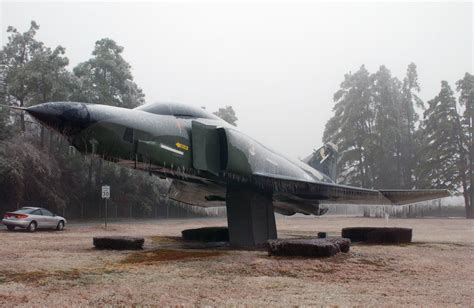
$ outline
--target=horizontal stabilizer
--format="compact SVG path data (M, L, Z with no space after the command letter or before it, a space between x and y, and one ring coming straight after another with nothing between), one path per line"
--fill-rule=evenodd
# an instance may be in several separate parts
M450 196L449 191L442 189L428 189L426 190L379 190L383 195L394 204L400 205L418 202L435 199L442 198Z

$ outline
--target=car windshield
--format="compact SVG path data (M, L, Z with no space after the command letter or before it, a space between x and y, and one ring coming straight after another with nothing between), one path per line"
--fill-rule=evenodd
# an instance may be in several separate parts
M20 213L29 214L33 212L33 211L37 209L27 208L21 208L18 210L14 212L16 213Z

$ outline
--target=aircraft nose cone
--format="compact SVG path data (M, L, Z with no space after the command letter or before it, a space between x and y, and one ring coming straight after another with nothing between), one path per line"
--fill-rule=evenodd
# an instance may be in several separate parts
M84 129L91 124L91 117L87 105L83 103L63 102L54 102L50 103L46 103L33 106L26 109L26 112L43 124L56 130L59 132L68 136L72 135Z

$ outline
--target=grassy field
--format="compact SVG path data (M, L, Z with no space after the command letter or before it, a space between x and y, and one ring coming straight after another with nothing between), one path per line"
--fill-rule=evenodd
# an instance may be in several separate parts
M329 216L325 217L278 217L277 221L280 237L314 236L318 231L324 231L333 236L339 235L342 227L359 226L392 226L413 228L414 236L412 244L391 246L352 245L350 253L324 259L285 258L269 257L265 251L232 250L227 248L205 248L183 242L180 238L180 231L188 228L226 225L226 220L221 218L203 219L114 222L105 231L100 224L72 224L63 232L39 231L34 234L21 231L9 232L1 226L0 269L0 306L121 305L231 305L239 304L270 305L398 306L403 305L430 306L472 306L474 301L474 221L462 219L383 219ZM92 248L92 237L98 235L132 235L145 237L145 249L141 251L99 251Z

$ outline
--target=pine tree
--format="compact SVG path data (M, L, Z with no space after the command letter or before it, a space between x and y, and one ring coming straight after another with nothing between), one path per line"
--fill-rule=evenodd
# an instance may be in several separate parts
M456 106L456 100L453 92L449 85L446 81L442 81L440 93L433 99L428 102L428 107L424 114L424 119L422 123L422 131L421 136L422 146L418 156L421 160L417 170L418 186L421 188L443 188L453 190L457 190L463 185L463 157L461 153L462 144L460 130L460 118Z
M401 88L401 83L397 78L393 78L390 72L385 66L381 66L378 72L373 75L373 86L372 90L374 99L374 105L375 119L374 132L376 136L375 151L372 163L375 175L374 188L400 188L402 175L402 155L401 151L402 145L402 140L400 132Z
M473 187L474 179L474 76L468 73L466 73L463 79L459 80L457 83L457 91L460 92L459 102L464 108L463 118L462 122L463 126L464 146L467 158L467 185L466 190L464 193L466 208L466 218L474 218L474 191Z
M363 65L355 74L347 74L341 88L334 96L335 106L333 110L335 115L327 122L323 142L334 142L338 147L341 154L338 162L339 180L348 184L353 184L371 188L412 188L412 184L414 155L409 155L410 142L415 143L408 136L414 135L418 118L412 105L422 102L411 92L419 90L416 74L416 66L412 63L408 69L406 78L403 83L391 74L385 66L381 66L375 74L370 74Z
M410 63L407 69L406 75L403 81L402 90L402 103L400 113L400 131L402 148L401 149L401 154L404 159L401 167L402 177L402 187L407 188L413 188L414 182L414 170L416 166L416 159L415 154L417 151L416 129L419 122L419 117L415 107L424 110L424 106L422 100L417 95L420 91L420 87L418 81L418 76L415 63Z
M373 98L371 92L372 82L370 75L365 66L361 66L358 72L346 74L344 80L341 84L341 89L334 94L335 105L333 109L335 115L327 122L323 138L323 142L331 142L337 145L340 151L340 158L338 163L339 175L338 181L350 184L366 187L372 187L373 183L373 176L371 168L374 140L373 130L374 122Z

